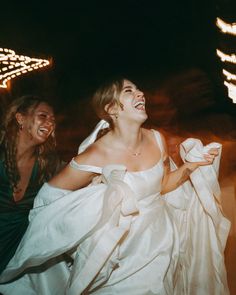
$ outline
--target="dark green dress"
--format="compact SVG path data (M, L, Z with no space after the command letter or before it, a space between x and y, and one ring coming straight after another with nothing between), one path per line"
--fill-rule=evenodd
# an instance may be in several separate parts
M33 205L34 199L36 195L40 188L40 185L36 182L37 178L38 166L37 161L33 168L29 183L24 196L21 200L16 202L13 197L13 193L6 171L3 160L0 160L0 273L2 272L14 254L27 228L28 224L28 218L29 212Z

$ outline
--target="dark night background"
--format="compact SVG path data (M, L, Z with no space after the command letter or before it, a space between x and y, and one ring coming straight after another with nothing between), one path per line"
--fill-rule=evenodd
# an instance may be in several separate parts
M159 128L166 136L171 155L178 162L176 144L188 137L198 137L205 143L216 141L223 143L220 178L222 191L232 190L230 202L226 192L223 207L235 227L235 212L236 154L236 106L227 95L227 90L223 83L222 64L216 54L216 47L229 54L236 52L236 36L221 34L215 24L217 15L227 22L236 22L236 0L203 0L165 1L153 0L81 1L32 1L28 3L24 1L1 3L0 47L13 49L18 54L42 58L52 59L52 66L21 76L11 81L9 89L0 89L0 118L9 103L16 97L27 94L35 94L50 98L55 107L57 115L57 135L58 149L64 161L69 161L77 151L78 145L91 131L98 120L90 105L90 97L98 85L106 78L120 73L135 82L145 93L149 118L147 125ZM235 268L236 262L236 240L232 233L228 240L226 255L226 263L230 288L236 294ZM230 71L236 75L236 65L231 65Z
M6 105L17 96L31 93L49 97L53 102L58 115L58 146L63 156L67 159L77 151L78 144L91 130L97 120L89 104L89 99L96 88L104 79L116 74L122 74L134 81L144 90L149 102L149 125L154 125L182 136L184 132L192 133L206 129L210 132L228 139L235 139L235 121L236 107L228 97L226 89L223 85L222 64L216 54L216 48L227 48L226 53L236 49L235 40L227 40L215 26L216 17L220 16L226 21L235 21L236 16L233 1L194 0L190 1L157 1L146 0L89 1L43 2L45 1L12 3L1 8L1 47L11 48L18 54L52 59L51 67L22 76L13 80L8 90L0 89L2 114Z

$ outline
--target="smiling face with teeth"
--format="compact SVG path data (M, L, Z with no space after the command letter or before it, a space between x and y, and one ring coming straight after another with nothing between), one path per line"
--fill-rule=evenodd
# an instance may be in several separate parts
M118 111L118 117L125 118L143 123L147 118L147 116L145 106L145 98L143 92L138 89L135 84L128 80L124 80L123 87L120 95L119 100L123 107Z
M51 107L46 103L42 102L36 108L29 110L29 111L26 115L22 115L22 127L21 134L25 136L27 139L27 137L31 140L32 144L40 144L45 142L54 131L55 129L55 119L53 111Z

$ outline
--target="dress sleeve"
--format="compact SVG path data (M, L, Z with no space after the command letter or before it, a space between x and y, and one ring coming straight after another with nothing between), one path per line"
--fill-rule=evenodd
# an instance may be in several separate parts
M72 168L80 171L92 172L98 174L102 174L102 168L100 167L88 165L82 165L77 163L74 159L73 157L69 164Z

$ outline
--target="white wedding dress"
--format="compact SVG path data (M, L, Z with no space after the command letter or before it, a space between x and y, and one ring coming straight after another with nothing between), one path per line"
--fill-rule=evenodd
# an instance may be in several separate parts
M175 191L164 196L160 195L163 172L163 158L148 170L137 172L128 172L124 166L110 165L102 168L78 164L72 160L71 165L76 169L95 172L102 175L95 178L90 186L73 192L52 187L46 183L40 191L35 201L34 209L30 212L30 225L15 255L0 278L1 282L7 282L19 276L19 278L9 283L0 285L0 291L5 295L61 295L98 294L147 295L155 294L162 295L228 295L228 291L223 254L225 243L229 228L229 223L223 216L214 195L214 187L210 204L208 195L203 201L189 181ZM162 145L159 133L155 132L157 143L162 152ZM214 181L209 185L210 178L208 178L208 188L215 186Z

